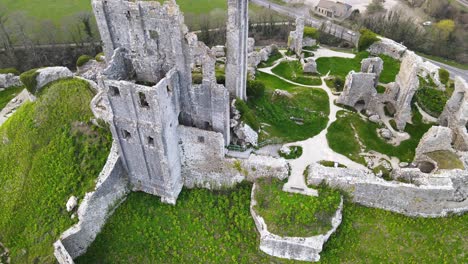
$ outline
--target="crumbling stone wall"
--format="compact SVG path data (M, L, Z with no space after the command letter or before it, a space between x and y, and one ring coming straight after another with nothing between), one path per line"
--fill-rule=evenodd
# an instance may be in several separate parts
M376 55L383 54L391 57L398 60L401 60L406 51L408 50L407 47L390 39L386 38L379 37L381 41L378 41L372 44L368 49L368 50L372 55Z
M227 56L226 57L226 87L231 94L232 95L243 100L247 99L246 89L247 75L248 40L248 0L228 0L228 11L226 39Z
M4 89L16 86L21 86L23 85L21 81L20 80L19 76L14 76L16 75L9 73L11 74L0 74L0 91L2 91Z
M347 75L345 83L344 89L340 96L337 100L337 104L338 103L353 107L359 111L363 109L367 109L370 103L374 100L377 95L377 92L375 88L375 84L377 76L375 73L357 73L352 71Z
M416 169L399 169L394 172L394 178L407 178L400 174L410 174L414 184L403 183L395 181L386 181L377 177L373 174L365 171L346 168L335 168L325 167L318 164L310 164L306 183L316 185L324 181L332 187L341 189L346 191L351 195L354 202L371 207L379 208L403 214L408 216L439 217L445 216L450 213L460 213L468 211L468 194L459 195L458 190L464 186L464 181L459 179L468 179L468 172L459 170L442 172L438 174L425 174ZM457 180L457 185L454 185L452 178Z
M97 181L95 191L91 193L87 193L78 210L78 216L79 222L75 225L63 233L58 241L54 243L54 254L60 264L73 264L73 259L84 254L104 225L108 217L129 192L127 176L120 157L119 157L117 144L114 142L107 161Z
M288 43L288 48L299 56L301 56L303 44L304 26L305 21L304 17L300 17L296 18L296 29L293 31L291 31L289 36Z
M454 142L454 146L457 150L464 151L468 151L468 131L467 133L468 125L468 84L461 77L457 77L455 83L455 89L451 97L448 101L439 119L439 123L443 126L451 128L455 135Z

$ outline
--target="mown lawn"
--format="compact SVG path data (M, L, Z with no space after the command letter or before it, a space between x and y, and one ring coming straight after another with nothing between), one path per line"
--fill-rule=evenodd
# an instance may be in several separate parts
M261 252L258 248L259 240L255 226L249 210L250 203L251 183L244 183L231 190L221 191L212 191L201 189L188 190L184 189L178 199L176 206L162 204L156 196L140 193L131 193L128 198L114 213L85 255L76 260L76 263L287 263L289 262L273 258Z
M338 117L337 121L331 124L328 130L327 139L330 146L335 152L342 154L359 163L365 164L363 157L359 155L360 151L359 143L355 136L355 129L360 140L365 145L365 151L373 150L390 156L394 156L405 162L410 162L414 159L415 150L420 140L425 133L432 125L423 123L420 113L416 111L413 112L413 124L407 124L405 131L410 134L411 138L403 142L398 146L394 146L385 142L377 133L379 125L362 119L357 113L340 111L337 115Z
M301 63L298 61L284 61L272 69L272 72L282 77L292 81L296 83L307 85L316 85L318 86L322 84L322 82L319 76L311 75L313 74L304 73Z
M331 220L339 206L341 199L340 193L329 188L324 185L315 188L319 191L319 197L284 192L282 189L284 182L276 179L262 179L257 181L255 196L257 203L255 210L257 214L264 218L270 232L276 235L294 237L308 237L326 233L332 228Z
M328 96L324 90L314 88L296 87L274 76L262 73L258 73L256 80L263 82L266 87L265 95L257 99L250 99L247 104L257 119L259 123L268 124L262 126L263 133L260 134L260 140L275 138L280 139L285 142L290 142L304 140L320 133L327 126L329 111L329 103ZM274 95L274 89L281 89L286 90L293 96L291 97Z
M16 96L25 88L23 87L16 87L12 88L9 88L3 91L0 91L0 111Z
M304 263L269 257L259 250L259 238L249 211L251 184L243 184L230 191L214 192L199 189L191 190L183 189L176 206L162 204L157 197L141 193L132 193L111 217L86 254L75 261L79 263ZM321 263L465 263L468 249L468 215L432 219L407 217L378 209L368 208L347 202L344 206L343 221L336 234L332 236L321 255Z
M36 102L25 104L8 120L0 128L0 188L0 239L11 251L12 263L55 263L52 245L59 235L74 223L65 209L65 204L71 195L77 196L81 199L86 191L90 191L107 158L111 143L111 138L108 129L100 129L90 124L90 120L93 116L90 109L89 104L93 96L87 83L79 80L70 79L56 82L43 91Z
M326 75L329 71L331 76L338 76L344 80L350 71L360 72L362 60L369 57L369 52L358 52L355 58L329 57L324 57L316 59L317 65L317 69L321 75ZM395 78L398 73L400 69L400 62L388 56L384 55L379 56L384 62L384 68L381 74L380 78L380 82L385 83L395 82Z

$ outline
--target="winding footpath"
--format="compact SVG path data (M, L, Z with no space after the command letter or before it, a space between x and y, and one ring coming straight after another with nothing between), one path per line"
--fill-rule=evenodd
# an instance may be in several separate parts
M326 128L317 135L311 138L301 141L285 144L285 146L301 146L303 149L303 155L297 159L288 161L291 167L291 174L283 188L284 191L316 196L318 195L317 191L307 187L304 176L304 172L309 164L323 160L338 162L350 168L368 170L366 167L353 161L347 157L332 150L329 146L326 136L330 125L337 120L337 112L344 109L335 105L334 102L337 96L333 94L329 87L325 84L325 79L328 75L322 77L322 85L318 86L305 85L294 82L284 78L272 72L273 68L283 61L288 60L292 60L292 58L286 56L285 58L278 60L273 66L266 68L259 68L258 71L272 75L291 84L298 86L324 90L328 94L330 109L329 120ZM349 58L354 54L338 52L321 48L318 50L323 57L337 56Z

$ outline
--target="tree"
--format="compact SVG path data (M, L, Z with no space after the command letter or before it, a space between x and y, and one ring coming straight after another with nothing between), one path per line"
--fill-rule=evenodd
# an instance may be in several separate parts
M383 12L387 11L386 10L384 7L383 2L384 4L385 0L372 0L372 2L367 6L366 10L367 14L373 14Z

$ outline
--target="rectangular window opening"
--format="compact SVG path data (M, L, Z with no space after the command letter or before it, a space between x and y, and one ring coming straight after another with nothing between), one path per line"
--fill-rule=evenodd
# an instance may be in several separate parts
M149 104L147 100L146 96L143 92L139 92L139 96L140 106L144 108L149 108Z
M150 136L148 138L148 144L150 147L154 147L154 138Z

